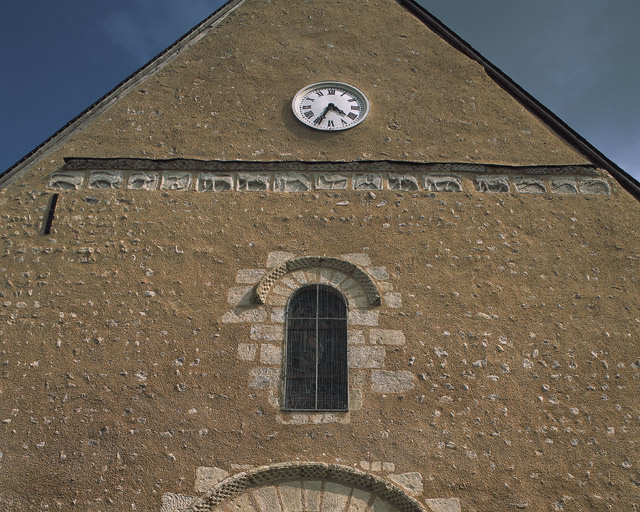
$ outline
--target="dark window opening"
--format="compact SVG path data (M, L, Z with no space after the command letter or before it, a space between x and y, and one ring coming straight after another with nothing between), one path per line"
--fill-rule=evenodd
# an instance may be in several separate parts
M43 229L43 234L50 234L55 212L56 207L59 195L58 193L54 193L51 198L47 209L47 213L45 217L45 221Z
M345 299L339 291L329 286L316 284L301 288L292 295L287 310L287 329L284 408L294 410L333 411L343 411L348 409L347 338L347 308Z

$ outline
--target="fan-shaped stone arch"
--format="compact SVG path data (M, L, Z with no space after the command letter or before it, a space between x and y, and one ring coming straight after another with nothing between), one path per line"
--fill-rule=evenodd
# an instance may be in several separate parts
M368 302L370 306L377 306L381 304L381 298L380 293L374 281L366 272L356 265L352 263L338 258L328 257L319 257L312 256L292 259L281 264L274 268L269 273L265 274L256 287L256 302L264 304L271 289L275 282L281 278L287 273L310 268L326 268L338 270L343 273L351 277L360 284L366 294Z
M349 467L319 463L292 462L261 467L226 479L212 487L204 496L198 499L186 508L184 512L227 512L231 511L254 512L303 512L307 510L322 510L340 512L354 510L360 512L424 512L428 510L397 487L378 477Z

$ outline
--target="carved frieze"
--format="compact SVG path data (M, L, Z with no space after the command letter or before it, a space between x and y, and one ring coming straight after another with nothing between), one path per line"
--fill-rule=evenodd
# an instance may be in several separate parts
M274 190L285 192L303 192L311 189L311 184L309 176L307 174L297 173L283 173L275 175L274 186Z
M388 175L388 186L390 190L415 191L419 190L418 180L414 175L398 174L393 173Z
M138 172L130 175L128 181L128 189L135 190L155 190L158 188L159 180L159 175L156 173L150 173Z
M572 178L556 178L551 180L551 191L556 194L577 194L578 192L576 180Z
M488 193L502 193L510 191L510 186L508 178L505 176L484 176L480 177L476 177L476 186L478 191Z
M378 174L355 174L353 177L353 190L382 190L382 175Z
M160 187L162 190L185 191L190 189L192 178L190 173L184 172L163 172L162 175L162 179Z
M270 178L270 174L252 173L238 173L237 190L242 191L264 191L269 190Z
M125 188L131 190L195 191L200 192L249 191L293 193L312 191L345 191L349 189L360 191L387 190L410 192L422 190L433 192L460 192L464 190L463 181L475 180L475 190L485 193L515 192L529 194L541 193L599 195L611 194L612 184L594 168L583 166L509 168L505 166L486 166L474 164L429 164L381 162L323 163L288 162L232 162L180 160L178 165L173 161L150 161L123 158L119 159L67 159L65 165L49 177L47 188L54 190L77 190L83 188L114 190ZM369 172L335 172L343 169L347 171L365 170ZM472 175L452 173L453 169ZM505 174L484 174L490 170L494 173L500 172ZM142 168L146 161L148 169Z
M526 193L545 193L547 190L544 182L542 179L531 177L515 177L514 182L515 188L517 192Z
M202 192L209 191L217 192L234 190L234 183L233 176L229 175L223 175L208 173L203 173L198 176L197 190Z
M89 188L106 189L120 189L123 182L122 173L118 172L102 171L91 172L89 179Z
M424 186L425 190L436 192L442 191L451 192L458 192L462 191L461 178L453 175L435 174L437 175L426 175L424 178Z
M603 179L587 178L579 180L579 189L582 194L597 195L607 195L611 193L610 188L608 183Z
M76 190L81 188L84 178L83 174L69 173L56 173L50 176L47 188L55 190Z
M315 188L318 190L347 190L348 179L346 175L331 173L325 173L316 175Z

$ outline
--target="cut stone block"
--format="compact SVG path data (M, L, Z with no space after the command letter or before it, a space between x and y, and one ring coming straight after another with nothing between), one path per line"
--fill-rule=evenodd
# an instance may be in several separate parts
M408 391L415 386L414 375L408 371L396 371L374 370L372 373L372 387L373 391L383 393L396 393Z
M199 493L205 492L230 474L226 471L217 467L198 467L196 471L196 479L194 487L194 490Z

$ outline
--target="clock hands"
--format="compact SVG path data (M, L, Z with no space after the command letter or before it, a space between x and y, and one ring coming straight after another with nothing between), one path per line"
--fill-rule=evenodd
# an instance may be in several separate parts
M342 116L346 115L344 111L339 108L333 103L329 103L320 116L319 116L314 120L314 124L320 125L325 119L328 112L332 110L336 112Z

